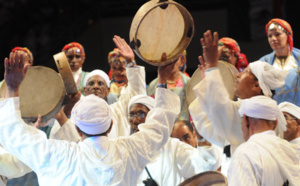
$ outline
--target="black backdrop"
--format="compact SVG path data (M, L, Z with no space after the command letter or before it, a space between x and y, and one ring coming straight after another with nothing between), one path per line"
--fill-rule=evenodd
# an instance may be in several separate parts
M0 24L0 79L3 79L3 60L15 46L26 46L33 52L35 65L43 65L57 70L52 57L53 54L60 52L63 46L68 43L74 41L81 43L85 47L86 55L86 60L83 66L83 70L88 71L98 68L108 72L109 68L107 61L107 55L114 47L112 40L114 34L120 35L128 41L131 22L138 8L147 1L143 0L116 0L112 1L94 0L68 1L48 0L35 1L31 0L19 0L15 1L2 1L0 4L1 15ZM220 37L231 37L236 39L240 45L242 52L247 55L249 62L257 60L265 54L271 52L264 30L264 26L272 17L279 17L287 20L292 25L294 32L294 40L296 48L298 43L297 34L300 29L296 20L296 8L300 2L294 2L292 4L282 0L250 0L246 1L234 0L181 0L176 2L178 2L186 7L190 12L194 19L196 32L192 41L187 50L187 72L191 75L197 67L198 61L196 57L202 53L199 40L204 32L208 29L219 32ZM147 84L156 77L156 67L149 65L137 58L138 64L145 66L147 74Z

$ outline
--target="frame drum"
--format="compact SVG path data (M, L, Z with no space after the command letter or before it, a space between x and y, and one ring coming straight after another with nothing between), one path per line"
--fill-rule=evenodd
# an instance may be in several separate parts
M42 123L52 118L59 112L63 105L66 95L64 84L60 76L52 69L45 67L39 66L35 66L29 68L23 81L20 86L19 90L20 104L20 108L22 117L25 122L35 122L39 113L42 117Z
M221 173L216 171L207 171L202 173L201 173L194 176L186 180L179 185L180 186L227 186L228 184L227 178Z
M194 34L194 22L192 17L185 7L171 0L151 0L140 7L132 22L130 30L130 46L141 59L150 64L156 66L161 66L169 64L179 58L191 41ZM161 57L164 52L167 54L167 60L161 62Z
M75 94L78 92L76 84L74 80L74 78L71 69L69 65L68 60L64 52L60 52L60 53L53 55L53 57L55 61L57 67L65 85L65 87L67 94Z
M236 74L239 73L237 69L231 64L227 62L222 61L218 61L218 67L220 71L224 83L227 90L229 94L231 99L233 100L236 98L234 94L234 83L236 79ZM186 95L187 95L186 99L189 106L196 98L196 97L193 91L194 86L195 86L202 80L201 73L201 72L198 68L193 74L188 84L186 90Z

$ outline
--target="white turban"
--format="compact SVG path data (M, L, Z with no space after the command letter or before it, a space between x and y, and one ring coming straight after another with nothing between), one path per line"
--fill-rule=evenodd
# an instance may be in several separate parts
M287 102L283 102L278 105L278 106L281 112L286 112L292 115L298 119L300 119L300 107L297 106L291 103Z
M241 117L245 114L246 116L258 119L264 119L274 121L278 118L278 124L281 130L286 131L286 121L282 113L279 109L277 105L277 102L270 98L265 96L255 96L248 99L244 99L241 101L241 105L239 109L239 113Z
M136 103L144 105L150 110L153 109L155 104L155 100L151 97L146 95L137 95L133 97L132 97L129 102L128 107L128 112L130 111L130 107L134 104L138 104Z
M285 83L285 79L287 75L287 73L281 70L275 68L271 65L265 62L260 61L256 61L249 64L251 72L255 75L258 80L260 88L261 88L264 95L270 97L272 97L272 93L271 90L275 90L277 88L282 87Z
M76 125L79 129L87 134L93 135L100 134L106 132L109 128L111 124L112 118L112 112L109 106L106 101L92 94L83 98L78 102L75 105L72 110L72 117L74 120Z
M87 75L85 76L84 81L84 87L86 87L88 79L93 76L96 75L97 75L103 78L105 81L108 87L110 87L110 81L109 77L104 71L96 69L97 70L94 70Z

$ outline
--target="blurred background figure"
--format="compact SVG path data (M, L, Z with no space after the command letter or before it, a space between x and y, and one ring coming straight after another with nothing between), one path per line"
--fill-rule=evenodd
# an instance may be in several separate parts
M242 72L248 65L248 61L246 55L242 53L238 44L234 39L228 37L224 37L219 40L219 50L220 55L219 60L225 61L229 63L230 63L237 68L239 72Z
M125 63L126 65L126 60L124 57L120 56L119 52L117 48L116 47L113 51L109 52L108 57L108 62L110 66L110 69L109 76L111 80L110 87L110 92L115 94L120 95L121 89L125 86L126 86L128 82L126 74L126 70Z
M63 47L62 51L65 52L66 56L67 56L70 67L72 71L73 76L78 90L83 94L84 94L84 89L83 91L84 84L83 86L85 76L89 73L82 70L82 66L85 60L85 52L83 46L79 43L75 42L71 42Z

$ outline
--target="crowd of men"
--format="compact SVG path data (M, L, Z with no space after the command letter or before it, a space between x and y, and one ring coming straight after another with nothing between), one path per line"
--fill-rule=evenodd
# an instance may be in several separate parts
M257 61L248 63L246 56L242 54L238 43L232 38L219 38L217 32L206 31L200 41L203 53L199 58L202 79L193 89L196 99L188 105L186 98L186 87L190 78L185 72L186 52L173 62L165 66L158 66L158 76L146 88L144 67L136 64L134 53L125 40L118 36L113 38L116 48L107 55L111 69L109 73L96 69L90 72L83 71L85 56L84 48L80 43L72 42L63 47L71 69L79 93L69 95L69 101L62 108L51 122L41 123L39 116L34 126L24 122L20 112L19 87L26 75L27 70L33 65L33 56L28 48L15 47L4 61L5 70L4 79L0 85L6 84L6 90L0 99L0 185L5 185L8 179L20 177L33 171L37 176L39 185L177 185L189 178L207 171L217 171L222 172L230 185L300 185L300 108L299 83L300 51L293 47L293 32L291 27L285 20L273 19L266 25L266 33L271 47L274 51ZM231 100L218 67L218 60L227 61L239 70L233 89L238 100ZM46 126L50 128L47 132L40 130ZM162 62L166 56L162 54Z

